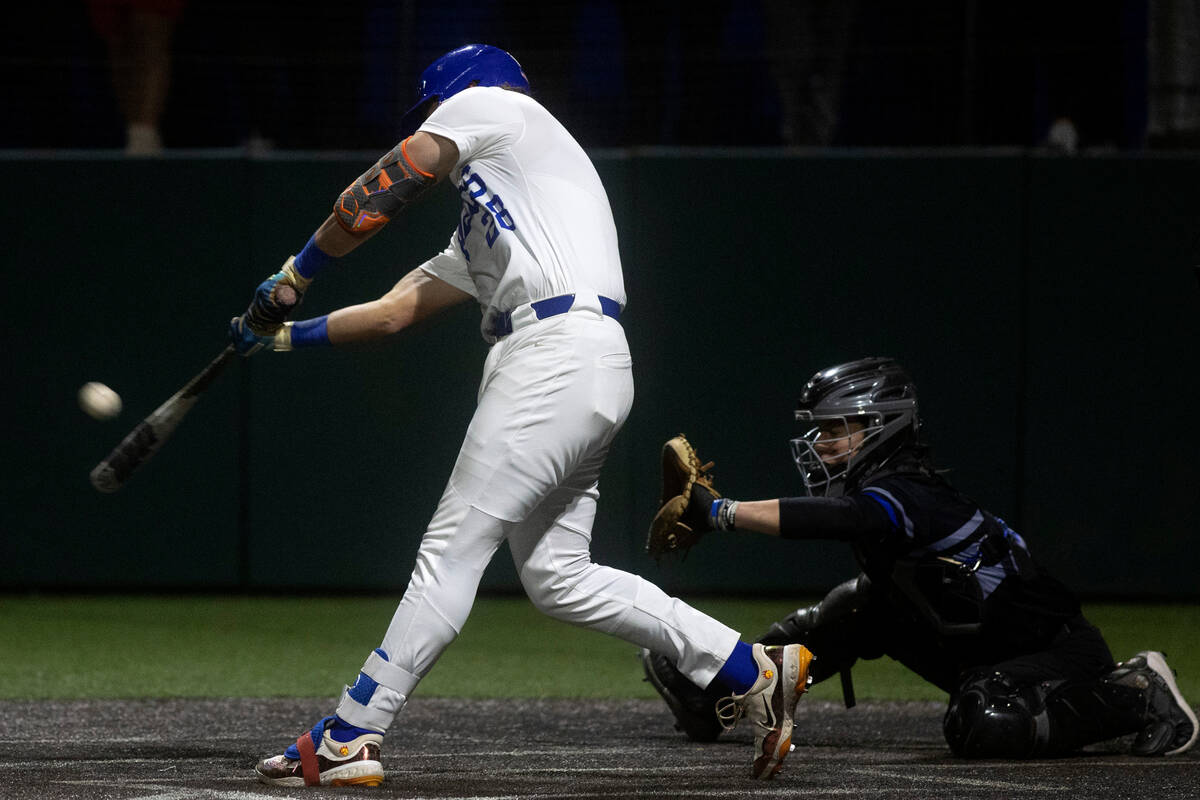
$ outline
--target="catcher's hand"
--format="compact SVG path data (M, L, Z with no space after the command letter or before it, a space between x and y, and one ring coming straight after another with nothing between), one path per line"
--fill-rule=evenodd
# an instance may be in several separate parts
M645 551L656 559L667 553L684 552L694 546L705 533L713 529L709 514L713 501L722 497L714 487L709 471L713 465L712 461L702 465L693 448L684 435L680 434L665 443L662 450L662 485L661 506L651 524Z

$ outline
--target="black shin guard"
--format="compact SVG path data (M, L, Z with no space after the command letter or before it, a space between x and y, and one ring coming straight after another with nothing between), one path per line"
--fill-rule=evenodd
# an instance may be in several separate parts
M1144 727L1146 696L1145 689L1116 680L1110 675L1092 682L1068 684L1053 688L1046 696L1045 705L1049 723L1049 738L1039 755L1060 755L1072 752L1088 745L1139 731Z
M817 656L810 667L809 676L814 684L840 673L845 707L850 708L856 704L851 669L859 657L868 653L873 657L878 646L867 641L876 637L864 635L860 625L853 624L854 615L867 604L869 581L864 574L835 586L818 604L799 609L771 626L757 641L767 646L797 643L804 644Z
M866 634L855 621L855 614L867 605L869 582L864 574L835 586L818 604L799 609L771 626L757 641L767 646L796 643L805 644L817 657L809 671L814 684L850 668L861 657L875 657L883 654L873 635Z
M1088 745L1142 730L1145 724L1146 693L1135 678L1117 671L1094 680L1019 685L1003 672L977 673L967 677L953 697L944 719L944 734L953 753L965 758L1026 758L1064 755Z

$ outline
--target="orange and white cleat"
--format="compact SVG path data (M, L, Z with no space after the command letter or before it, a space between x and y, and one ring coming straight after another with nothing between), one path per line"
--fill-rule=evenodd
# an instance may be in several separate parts
M755 726L755 750L752 773L755 778L769 780L780 771L784 760L792 749L793 716L796 704L810 684L809 666L814 657L808 649L798 644L765 647L761 644L753 644L752 655L760 670L755 683L745 694L726 697L717 702L717 714L726 730L732 729L740 718L745 717Z

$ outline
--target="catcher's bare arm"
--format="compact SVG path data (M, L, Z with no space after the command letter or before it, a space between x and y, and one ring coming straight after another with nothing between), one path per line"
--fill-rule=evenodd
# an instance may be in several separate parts
M738 530L757 532L775 536L780 536L780 500L742 501L737 503L736 514L736 526Z

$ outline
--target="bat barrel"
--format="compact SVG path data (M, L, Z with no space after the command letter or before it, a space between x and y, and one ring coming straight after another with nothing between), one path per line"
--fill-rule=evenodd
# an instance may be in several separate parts
M136 468L152 456L161 442L154 429L147 421L141 421L104 460L93 469L90 475L91 482L97 490L107 493L115 492L122 486Z
M118 479L110 464L106 460L97 465L90 473L90 480L94 488L103 493L112 493L120 489L123 483L123 479Z
M233 346L228 346L181 389L133 429L90 473L90 482L99 492L112 493L120 489L136 469L149 460L171 434L205 389L209 387L235 354Z

